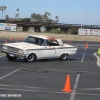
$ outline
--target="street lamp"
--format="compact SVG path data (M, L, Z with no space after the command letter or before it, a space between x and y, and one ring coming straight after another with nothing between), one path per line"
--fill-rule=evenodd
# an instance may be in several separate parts
M2 11L2 20L3 18L3 11L6 10L7 7L5 6L0 6L0 10Z
M82 0L82 12L81 23L81 29L82 27L82 23L83 19L84 7L84 0Z

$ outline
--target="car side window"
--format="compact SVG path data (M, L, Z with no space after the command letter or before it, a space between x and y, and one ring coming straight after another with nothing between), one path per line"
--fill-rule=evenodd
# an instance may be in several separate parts
M38 42L37 43L38 45L42 45L44 41L43 39L39 39L37 40Z
M29 43L34 43L35 42L35 38L29 37L31 38L27 38L25 41Z
M52 42L54 46L59 46L59 42L58 44L57 40L55 40Z
M30 36L23 42L32 43L32 44L41 45L39 46L43 45L44 41L45 40L41 38L33 37Z
M49 46L49 43L47 39L44 44L44 46Z
M48 40L47 42L47 46L59 46L59 44L56 40L52 41L53 40Z

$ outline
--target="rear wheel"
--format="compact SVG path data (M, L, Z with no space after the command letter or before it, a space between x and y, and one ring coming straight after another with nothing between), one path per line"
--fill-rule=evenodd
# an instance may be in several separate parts
M27 58L24 59L24 61L31 62L35 60L35 54L31 53L32 54L29 54Z
M62 61L66 60L68 55L66 54L62 54L60 58L60 60L64 60Z
M9 55L7 55L7 58L11 61L17 60L15 59L18 57L13 57Z

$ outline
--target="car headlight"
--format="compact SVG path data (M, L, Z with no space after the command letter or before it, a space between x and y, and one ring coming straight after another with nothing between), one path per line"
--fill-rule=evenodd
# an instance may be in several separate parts
M7 46L2 46L4 47L2 48L7 50Z
M21 49L19 49L19 53L23 53L25 52Z

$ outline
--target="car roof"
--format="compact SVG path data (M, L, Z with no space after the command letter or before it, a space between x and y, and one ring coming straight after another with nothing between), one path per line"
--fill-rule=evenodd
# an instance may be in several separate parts
M48 36L36 35L29 35L31 36L40 38L45 39L54 40L58 40L56 38L52 36Z

